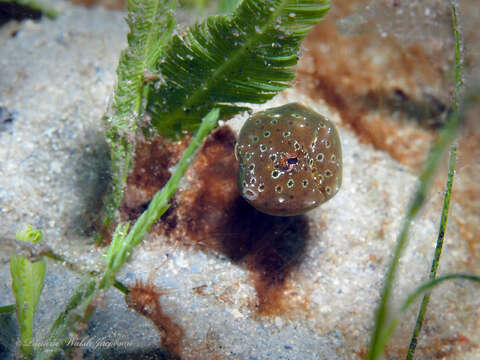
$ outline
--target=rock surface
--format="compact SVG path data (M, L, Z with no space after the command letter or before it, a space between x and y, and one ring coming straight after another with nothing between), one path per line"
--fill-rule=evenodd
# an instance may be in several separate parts
M311 89L326 83L319 76L321 62L307 62L318 54L312 44L321 49L321 37L309 37L310 48L306 50L300 68L307 71L307 75L299 73L298 88L284 92L267 104L254 108L262 109L295 101L304 103L335 122L342 142L344 171L342 188L333 199L302 217L291 220L298 237L297 251L279 254L288 271L280 281L274 282L275 298L265 300L258 284L269 276L255 269L249 259L256 258L265 249L256 249L247 260L233 258L215 250L185 245L173 238L152 234L146 238L117 279L132 286L139 280L168 290L160 298L163 313L182 329L179 354L183 358L210 359L362 359L366 353L375 310L384 276L406 208L417 183L416 170L432 136L431 130L419 127L425 135L411 152L391 153L417 125L391 125L392 139L387 148L362 137L343 112L328 98L324 99ZM52 3L63 12L57 20L26 21L20 24L8 24L0 28L0 211L1 215L0 246L0 305L12 304L8 261L15 232L30 224L44 231L46 244L71 261L91 270L101 267L101 249L95 248L89 227L108 179L107 147L103 138L101 120L112 92L119 53L125 45L126 26L123 21L124 14L98 8L86 9L59 2ZM418 358L476 359L480 358L480 287L459 281L445 284L434 292L418 349ZM125 356L162 358L161 339L169 338L168 328L161 329L126 306L123 296L112 288L99 303L85 336L92 342L73 346L85 358ZM479 272L478 227L479 217L477 185L472 176L478 176L479 162L470 162L466 153L458 168L454 187L459 187L453 199L440 272ZM420 216L414 222L393 295L396 305L427 276L436 240L446 172L442 170ZM35 332L39 341L59 312L63 309L81 277L49 261L45 286L36 316ZM405 355L416 311L412 308L387 347L387 359ZM374 115L377 122L396 120L396 114L383 110L362 119L361 127ZM248 115L244 114L227 123L236 132ZM446 96L442 81L437 79L431 85L438 96ZM413 72L393 74L406 83L415 78ZM342 86L358 96L357 89L344 82ZM402 91L413 98L418 95L407 86ZM411 161L400 161L405 154L414 157ZM276 223L272 229L281 232L282 223ZM12 352L12 343L4 346Z

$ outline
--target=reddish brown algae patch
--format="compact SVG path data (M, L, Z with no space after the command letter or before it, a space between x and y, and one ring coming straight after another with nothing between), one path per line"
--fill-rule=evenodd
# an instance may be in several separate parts
M152 322L158 330L162 339L162 346L169 352L169 358L175 359L179 359L182 354L182 341L184 334L183 329L170 318L163 310L159 300L161 296L167 294L164 290L149 282L145 283L137 280L135 284L129 288L130 292L126 297L126 303L128 307L136 311L136 312L152 321Z
M259 212L242 198L237 188L237 163L234 153L236 138L230 127L222 127L212 132L206 140L186 174L189 186L175 195L170 208L152 229L152 233L168 235L169 241L175 241L174 245L192 246L205 251L213 251L223 254L239 265L248 268L258 296L257 303L251 304L259 314L279 314L292 308L285 297L284 292L288 277L300 263L306 250L309 227L307 219L303 216L285 217L272 216ZM142 161L137 163L135 174L129 177L129 197L122 209L124 218L135 219L148 204L150 197L168 180L165 171L171 163L161 159L178 158L177 152L172 154L170 148L183 148L184 144L172 147L171 143L156 139L153 143L158 150L143 148ZM146 178L151 170L158 171L158 179L151 185ZM158 158L155 166L145 166L152 158L153 152Z
M154 194L166 184L171 174L169 168L175 165L178 161L183 151L188 144L189 139L187 138L179 142L175 142L161 137L157 137L137 144L135 158L135 165L133 170L127 179L127 184L121 210L123 220L129 220L136 219L146 209Z

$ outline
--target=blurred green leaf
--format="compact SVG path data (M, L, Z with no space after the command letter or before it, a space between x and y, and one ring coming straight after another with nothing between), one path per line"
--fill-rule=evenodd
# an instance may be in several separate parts
M46 268L46 264L44 260L32 262L22 256L12 256L10 262L10 270L12 281L12 288L16 303L16 309L18 321L20 328L21 350L24 356L29 357L32 355L33 328L33 323L35 310L38 304L43 287ZM17 233L17 240L32 243L39 243L42 239L42 233L38 230L34 230L29 225L25 231Z
M217 11L219 14L223 14L232 13L236 8L241 1L242 0L218 0L217 3Z

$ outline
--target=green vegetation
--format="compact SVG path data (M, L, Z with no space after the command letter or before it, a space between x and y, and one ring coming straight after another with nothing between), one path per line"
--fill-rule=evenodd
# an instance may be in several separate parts
M103 223L107 231L114 225L116 212L121 202L126 179L131 169L136 139L140 128L145 133L156 132L169 137L178 138L197 129L203 116L214 107L221 109L221 117L230 116L247 109L242 103L263 103L288 87L295 74L293 67L297 62L300 43L309 30L323 17L330 7L328 0L304 0L299 2L293 0L271 1L245 0L237 7L232 15L212 16L183 33L172 35L173 19L168 10L173 6L173 2L154 0L147 1L133 0L128 3L130 33L128 37L129 48L122 53L118 69L118 84L114 95L113 114L106 117L107 135L111 149L112 163L112 193L105 205ZM152 26L152 19L158 19L159 26ZM235 4L232 0L226 6L233 8ZM165 29L163 33L159 34L159 29Z
M259 0L245 0L239 4L237 0L219 2L219 11L230 15L210 17L181 34L174 34L175 21L172 10L176 5L176 0L129 0L127 21L130 29L127 49L122 52L117 70L118 80L111 109L105 117L106 136L110 146L112 165L112 190L104 209L104 227L110 231L117 223L110 245L106 250L103 269L98 272L91 270L75 290L65 309L58 315L48 334L46 342L54 345L50 348L32 349L34 313L42 290L46 267L44 256L63 263L76 272L76 267L48 249L36 255L36 259L17 256L11 258L12 287L16 304L0 307L0 313L8 313L16 310L20 326L21 350L24 356L44 359L53 358L80 322L87 322L93 310L92 301L112 285L126 295L129 290L114 278L155 222L169 208L169 202L185 172L205 138L216 125L219 117L226 117L248 108L248 103L263 103L288 86L294 75L293 67L297 62L300 43L308 31L322 18L329 8L329 1ZM456 147L451 147L450 166L436 250L430 273L430 281L420 286L404 301L399 313L389 318L389 303L399 261L406 244L410 226L423 204L439 163L447 149L456 138L466 104L460 107L461 65L460 39L456 19L456 5L452 2L456 48L456 79L457 83L454 109L432 149L402 226L386 278L376 316L376 326L372 336L368 359L378 359L405 311L420 295L425 294L411 344L416 342L426 310L431 289L444 281L458 279L480 282L479 276L466 274L452 274L436 277L446 226L455 165ZM127 177L133 165L136 142L139 137L158 133L178 139L185 133L195 133L167 184L154 196L147 209L133 225L118 222L117 215ZM29 228L16 236L19 241L32 244L40 243L42 232ZM205 6L206 2L197 0L196 6ZM409 355L411 359L415 347L411 345ZM478 91L476 97L467 97L467 102L478 98Z
M425 201L427 192L433 180L437 169L448 147L455 141L457 133L460 127L462 118L459 107L460 99L460 93L463 82L462 73L462 58L459 31L457 23L457 4L452 0L451 7L456 48L456 87L453 110L448 119L438 138L432 147L424 169L420 175L420 181L410 205L403 223L386 277L379 305L376 314L375 325L367 358L370 360L379 359L389 339L400 320L400 314L389 319L389 302L399 261L407 242L408 233L412 223ZM456 152L456 146L452 145L450 152L449 174L448 174L437 245L430 272L430 281L418 287L416 291L407 297L399 313L403 314L416 297L429 290L438 284L446 280L460 278L480 282L480 276L464 274L449 274L436 279L436 275L438 267L445 234L455 166ZM417 339L429 301L430 295L428 292L423 299L407 355L407 359L412 359L416 347Z
M130 30L127 36L128 47L121 53L117 70L117 83L115 88L111 112L105 116L104 120L106 135L110 148L112 176L111 187L111 193L105 202L103 225L108 232L114 226L116 212L122 200L123 192L127 177L133 165L133 159L137 137L139 132L139 124L144 116L145 108L144 100L151 86L146 80L146 75L152 73L154 65L162 55L164 47L171 37L175 24L175 20L171 11L176 5L176 0L154 0L150 1L136 0L130 0L127 4L128 15L126 20Z
M439 233L438 235L436 248L430 271L430 280L434 280L436 277L444 240L445 236L451 194L456 161L456 145L452 145L450 151L449 170L447 179L446 188L442 210ZM415 351L418 336L421 329L428 305L430 298L430 293L426 293L423 298L414 329L408 351L407 359L411 360Z
M157 64L156 71L159 76L149 94L147 104L152 123L159 133L171 137L180 137L183 131L194 131L199 126L199 120L214 106L220 107L222 116L229 116L247 108L238 103L264 103L279 92L289 87L295 75L293 67L297 63L300 43L308 31L322 18L329 8L328 1L277 1L273 2L252 0L244 0L230 17L226 16L209 17L205 22L192 26L187 33L173 37L165 51L165 57Z
M233 12L240 2L239 0L218 0L217 3L217 12L221 14L225 14Z
M12 281L12 288L16 304L16 310L18 322L20 326L20 347L24 356L29 357L32 351L34 313L39 301L44 282L46 268L46 264L44 260L32 261L22 256L12 256L10 262L10 269ZM39 243L42 239L42 233L38 230L34 230L29 226L25 231L17 233L16 240L32 244Z

